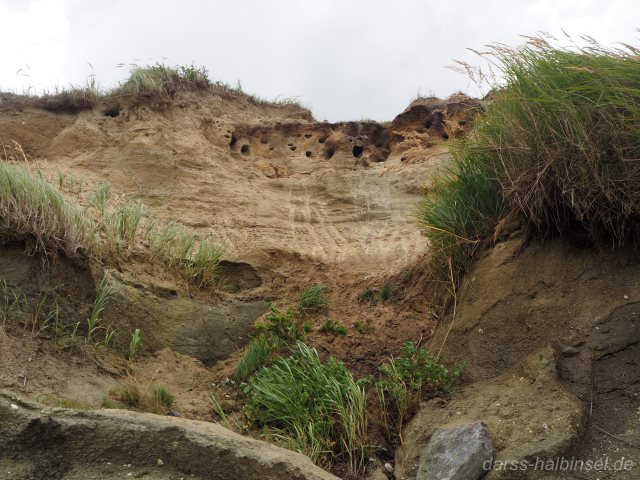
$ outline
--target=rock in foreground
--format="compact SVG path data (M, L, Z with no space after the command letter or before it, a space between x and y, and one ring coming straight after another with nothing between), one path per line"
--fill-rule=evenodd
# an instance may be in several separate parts
M256 440L238 435L217 424L125 411L77 411L44 407L19 401L8 394L0 393L0 479L23 479L38 480L91 478L97 480L128 477L164 480L181 478L200 479L253 479L270 480L291 479L334 480L338 478L316 466L305 456Z
M485 465L490 465L493 457L493 447L488 429L483 423L478 422L451 428L437 430L432 436L429 442L422 452L417 476L417 480L477 480L483 477L486 473Z

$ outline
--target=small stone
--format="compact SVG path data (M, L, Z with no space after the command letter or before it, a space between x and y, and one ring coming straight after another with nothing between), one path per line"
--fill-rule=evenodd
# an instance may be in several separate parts
M161 466L165 463L160 459L158 459L157 462L158 465Z
M18 410L20 408L17 405L12 403L11 405L10 403L10 408L14 410Z
M384 464L384 466L385 470L390 474L392 474L394 471L394 467L388 462Z
M560 354L564 357L573 357L579 355L580 352L579 349L573 346L568 346L564 348L563 348Z
M623 298L626 300L630 299L629 298L629 296L625 294L624 296L623 294Z

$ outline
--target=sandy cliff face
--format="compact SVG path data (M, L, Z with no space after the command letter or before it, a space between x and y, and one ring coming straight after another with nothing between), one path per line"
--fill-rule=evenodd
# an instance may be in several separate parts
M52 177L59 173L82 179L87 190L106 179L117 194L138 197L164 218L176 219L204 234L214 232L229 243L228 259L247 261L267 276L288 275L294 270L343 265L342 270L365 276L381 263L393 268L407 261L407 257L424 250L425 242L407 215L418 198L416 191L427 180L430 169L423 164L403 165L393 152L388 130L375 122L355 122L339 124L315 123L294 107L270 107L254 105L213 94L184 92L170 104L140 103L112 100L96 109L75 114L52 113L30 107L21 110L5 106L0 122L0 135L2 142L17 141Z
M322 354L341 358L359 375L375 372L379 364L406 342L429 338L436 322L429 300L421 294L420 271L427 245L411 215L433 173L447 162L447 131L464 130L472 118L456 111L459 99L414 105L387 126L370 121L336 123L316 122L307 111L290 105L259 104L240 94L214 91L179 91L173 99L150 97L109 97L89 111L46 110L39 104L6 96L0 104L0 142L10 147L0 153L3 159L13 160L15 141L22 147L32 168L38 168L69 197L83 205L101 182L110 182L113 199L139 199L161 220L175 220L203 235L213 235L228 244L222 265L226 288L200 292L173 272L149 264L134 254L125 261L109 259L71 262L61 257L37 275L30 275L47 262L38 256L25 256L22 245L0 244L0 260L9 283L34 294L52 288L58 279L65 278L65 296L78 300L64 312L75 321L86 322L96 283L105 272L118 290L104 311L104 320L128 339L134 327L145 331L145 358L126 366L117 350L127 350L126 341L117 341L114 355L62 357L47 338L21 338L15 331L0 334L0 362L8 367L0 372L0 385L37 400L44 395L70 397L96 407L109 389L126 377L149 386L153 381L168 386L175 395L175 410L186 417L212 420L208 392L231 372L255 322L267 309L267 301L291 299L308 286L324 282L331 298L328 313L312 318L309 340ZM326 316L343 321L349 332L343 337L320 333L319 327ZM380 290L386 282L392 287L393 301L380 301ZM362 293L370 292L377 301L362 301ZM359 333L354 322L363 321L368 329Z
M342 345L327 350L340 356L347 351L354 353L353 365L363 361L372 364L405 341L429 334L433 319L405 324L403 318L414 313L397 305L362 306L356 298L366 288L379 288L387 278L404 278L426 250L426 241L414 224L412 211L433 171L445 162L448 150L440 132L446 125L466 125L469 119L457 113L449 119L446 108L457 111L460 100L428 102L428 106L412 106L408 111L421 110L407 122L405 112L386 127L371 121L337 123L315 122L308 111L289 105L256 104L243 95L213 91L181 91L172 100L150 97L110 97L91 110L72 113L46 110L8 97L0 106L0 142L17 142L53 183L63 182L81 204L101 182L108 181L116 198L141 199L159 218L181 222L203 236L213 235L226 242L225 275L237 297L223 299L223 305L213 309L213 317L226 318L221 353L196 345L208 338L209 344L220 344L214 320L206 320L206 333L189 325L189 315L207 308L178 305L179 299L156 297L155 290L176 290L190 296L188 287L165 272L151 271L144 265L120 265L115 275L132 288L130 298L140 298L133 304L124 301L117 311L117 319L126 318L125 312L136 312L152 332L149 339L157 349L167 345L208 362L216 361L244 344L248 327L266 307L265 301L287 297L314 283L323 282L331 289L333 314L350 322L360 318L380 328L372 345L355 335L337 341ZM166 322L151 322L163 311L178 312L173 328ZM152 292L133 293L139 282L160 285ZM234 317L240 318L241 329L233 327ZM427 304L415 308L427 313Z

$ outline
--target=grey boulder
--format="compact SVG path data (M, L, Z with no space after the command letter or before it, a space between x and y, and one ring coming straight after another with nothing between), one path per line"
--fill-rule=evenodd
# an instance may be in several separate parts
M481 422L477 422L449 428L445 428L436 430L421 453L417 476L417 480L478 480L486 474L493 458L493 447L489 432L485 424Z

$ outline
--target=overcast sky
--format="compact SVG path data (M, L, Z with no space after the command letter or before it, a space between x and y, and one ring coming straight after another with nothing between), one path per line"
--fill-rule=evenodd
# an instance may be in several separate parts
M102 86L111 87L126 76L127 68L116 65L144 64L162 61L168 64L199 64L208 67L211 78L235 85L239 79L244 90L270 99L279 96L295 97L312 108L317 119L334 121L367 118L387 121L400 112L417 93L445 96L458 90L476 92L466 77L447 68L456 59L478 61L466 48L481 49L486 43L499 42L516 45L523 41L519 36L543 31L561 35L561 27L573 35L585 33L606 44L621 41L639 44L640 4L637 0L530 0L437 1L399 0L211 0L0 0L0 41L2 57L0 64L0 89L22 91L32 85L35 89L83 82L93 73Z

